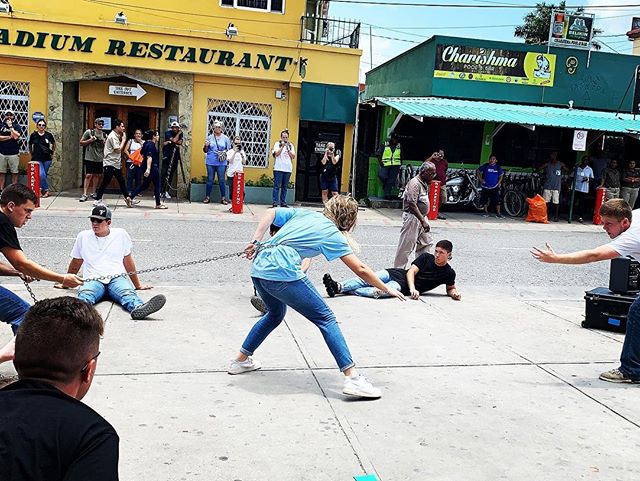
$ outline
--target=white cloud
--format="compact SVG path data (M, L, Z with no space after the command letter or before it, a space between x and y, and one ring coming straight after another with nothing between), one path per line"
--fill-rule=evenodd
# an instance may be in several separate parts
M595 23L596 27L603 30L601 41L613 48L621 53L630 53L631 49L631 42L626 39L625 33L630 30L632 17L635 16L640 16L638 9L630 9L610 8L604 9L600 8L594 9L589 9L589 5L595 5L599 6L610 5L615 6L620 4L620 0L588 0L585 2L586 8L586 12L595 14ZM610 50L605 48L604 50Z

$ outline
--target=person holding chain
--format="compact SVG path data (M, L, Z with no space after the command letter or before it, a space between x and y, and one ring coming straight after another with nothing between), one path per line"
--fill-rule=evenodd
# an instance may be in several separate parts
M111 228L112 212L105 206L95 206L89 217L92 229L82 231L78 234L71 253L71 259L68 269L68 274L75 274L82 268L83 278L87 280L78 292L78 298L92 306L106 298L120 305L130 313L132 319L137 320L144 319L162 308L166 302L165 295L157 295L144 303L137 294L135 290L149 290L153 286L141 284L137 274L119 275L125 273L132 273L137 270L132 254L132 242L127 232L121 228ZM57 283L56 288L65 287Z

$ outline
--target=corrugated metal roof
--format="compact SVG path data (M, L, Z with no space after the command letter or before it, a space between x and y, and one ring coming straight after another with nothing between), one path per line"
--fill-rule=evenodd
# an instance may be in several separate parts
M503 122L512 124L544 126L574 129L579 129L617 133L640 133L640 115L636 121L631 114L617 114L609 112L552 107L510 104L431 97L375 97L376 101L394 108L406 115L425 117L442 118L475 121L486 121Z

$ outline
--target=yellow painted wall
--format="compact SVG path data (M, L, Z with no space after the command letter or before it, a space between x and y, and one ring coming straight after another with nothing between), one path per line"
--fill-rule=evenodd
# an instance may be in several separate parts
M351 192L351 184L349 183L350 177L351 167L353 159L353 143L354 125L345 125L345 132L343 154L342 174L341 183L341 188L342 192Z
M207 133L208 99L211 98L271 104L272 108L271 138L270 147L275 143L283 129L289 128L291 140L297 148L299 117L299 104L300 100L299 89L295 89L287 94L287 100L283 101L275 98L275 89L282 89L282 84L265 82L255 83L229 80L210 77L198 77L194 84L193 126L192 130L193 150L191 165L191 177L198 178L206 175L205 156L202 149ZM269 158L268 168L250 167L245 167L245 176L247 180L258 180L263 173L273 178L273 159ZM291 181L295 180L295 163Z
M29 123L25 127L27 131L27 137L35 130L35 126L31 118L34 112L41 112L47 115L47 93L48 89L47 76L47 66L45 62L40 62L27 60L9 59L0 57L0 80L11 81L30 82L30 102ZM26 164L31 159L29 154L21 154L20 164L21 168L26 168Z

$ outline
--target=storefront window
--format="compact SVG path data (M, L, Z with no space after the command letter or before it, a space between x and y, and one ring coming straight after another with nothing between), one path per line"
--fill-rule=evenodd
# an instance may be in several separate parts
M247 167L268 168L270 147L272 106L268 104L233 101L217 99L208 99L207 136L213 134L213 124L217 119L224 124L224 132L231 140L236 135L240 136L243 148L247 156Z
M236 7L263 10L271 12L284 13L284 0L221 0L221 6Z
M20 150L21 153L28 153L28 132L30 105L30 99L29 95L30 89L30 83L26 82L20 82L4 81L0 80L0 112L3 113L7 110L12 110L15 115L15 120L23 129L22 134L19 140Z

